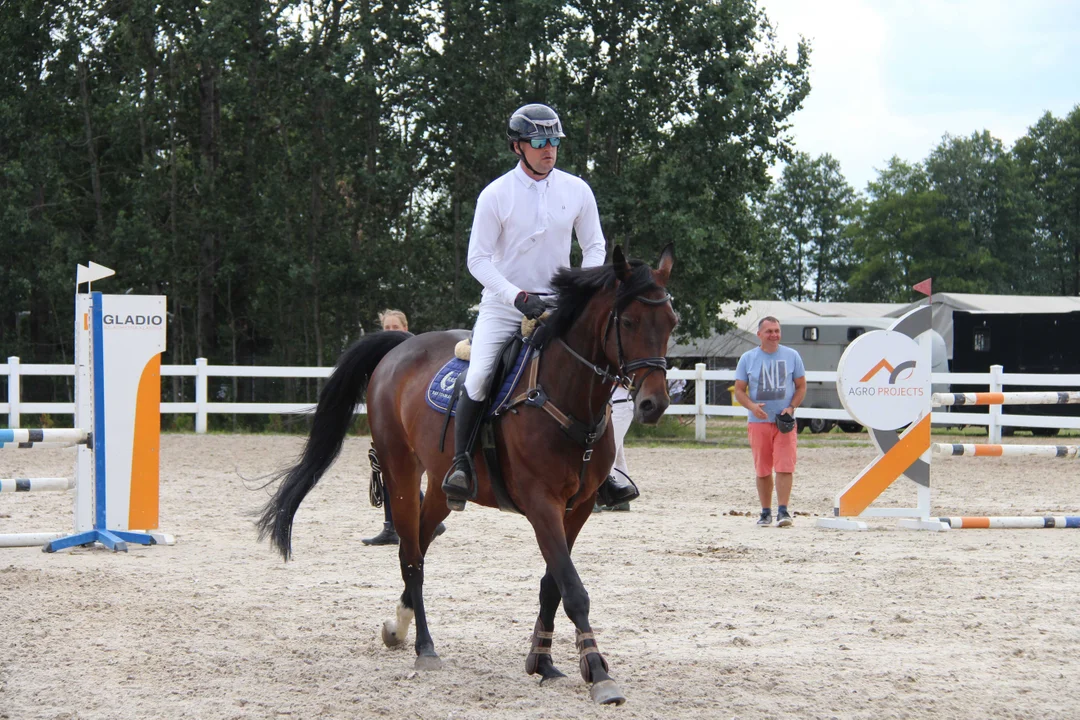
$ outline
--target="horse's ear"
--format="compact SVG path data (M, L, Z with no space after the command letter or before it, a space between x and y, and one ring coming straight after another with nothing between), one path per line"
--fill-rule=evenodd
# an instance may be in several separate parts
M673 243L668 243L663 250L658 261L655 276L658 283L662 286L666 286L670 278L670 274L674 263L674 247Z
M631 271L630 266L626 258L620 245L616 245L613 251L612 259L612 263L615 274L619 282L624 282L629 278Z

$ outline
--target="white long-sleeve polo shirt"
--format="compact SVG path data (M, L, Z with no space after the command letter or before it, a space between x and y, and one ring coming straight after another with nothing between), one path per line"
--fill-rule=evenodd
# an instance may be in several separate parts
M519 292L551 292L551 279L557 270L570 264L572 230L576 232L583 255L582 268L602 265L606 255L606 242L601 229L595 198L589 185L580 178L553 168L545 180L535 182L519 165L491 183L479 194L471 232L467 263L470 273L484 285L483 300L496 299L511 306Z

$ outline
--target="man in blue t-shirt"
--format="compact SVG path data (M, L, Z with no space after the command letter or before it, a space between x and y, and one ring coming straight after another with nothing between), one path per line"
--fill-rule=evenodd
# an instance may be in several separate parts
M761 346L742 354L736 369L735 398L749 412L748 433L754 461L757 487L762 510L757 524L763 526L772 525L771 503L774 485L778 502L777 527L789 527L793 522L788 510L796 459L797 439L794 416L806 395L805 367L799 353L791 348L780 345L781 333L780 323L775 317L767 316L759 321L757 333Z

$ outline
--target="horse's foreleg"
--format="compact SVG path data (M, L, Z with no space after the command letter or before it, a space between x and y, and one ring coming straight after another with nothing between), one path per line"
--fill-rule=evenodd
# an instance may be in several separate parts
M555 615L562 601L562 596L555 578L550 572L546 572L540 582L540 607L532 638L530 652L526 660L526 670L529 675L540 673L541 683L566 677L554 666L550 651L553 639ZM577 536L591 514L571 514L565 517L564 527L568 552L572 552Z
M591 504L582 503L573 511L563 527L563 509L555 504L546 512L529 515L547 565L547 575L553 578L566 613L576 627L580 670L584 680L592 684L591 695L596 702L606 704L622 704L626 699L609 675L607 662L599 652L589 620L590 602L589 596L571 559L568 536L575 537L591 512ZM544 626L544 589L542 580L541 611L537 626L553 627L554 613L559 603L550 601L551 625ZM537 636L534 629L534 647Z
M554 628L554 618L562 599L556 580L550 572L546 572L540 582L540 611L534 627L530 651L526 659L526 670L529 675L540 673L542 684L547 681L567 677L554 666L551 656L551 650Z

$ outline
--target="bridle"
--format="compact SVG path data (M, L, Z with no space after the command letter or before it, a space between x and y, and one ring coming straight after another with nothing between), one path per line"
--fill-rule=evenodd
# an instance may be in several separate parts
M615 386L626 387L631 393L632 398L636 403L636 394L640 387L651 373L661 371L666 376L667 362L665 357L646 357L626 361L621 335L621 327L619 309L620 303L618 297L606 321L602 345L606 346L612 327L615 327L618 366L617 373L613 375L608 369L601 368L575 351L560 337L559 341L567 352L578 361L588 367L598 376L613 384L613 391ZM648 298L641 295L634 295L626 304L636 301L653 307L671 303L671 295L666 290L663 298ZM650 369L638 384L632 382L631 375L634 371L646 367Z

